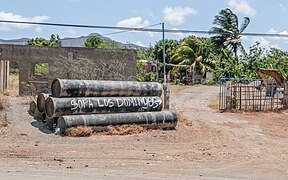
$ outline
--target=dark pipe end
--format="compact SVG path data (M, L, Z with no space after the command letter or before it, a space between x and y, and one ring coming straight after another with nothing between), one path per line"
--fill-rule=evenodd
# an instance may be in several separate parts
M65 118L62 116L61 115L58 119L58 124L57 125L60 130L61 135L62 134L65 133L67 128Z
M36 102L35 101L31 101L29 107L29 111L34 114L34 113L36 109Z
M50 118L53 117L53 116L55 112L55 105L53 100L54 99L50 97L48 98L47 99L45 103L45 113L49 119Z
M44 113L45 104L46 96L49 96L44 94L46 93L39 93L37 99L37 105L38 111L42 113L43 111Z
M51 92L53 97L59 97L61 93L61 80L57 78L58 79L54 79L51 84Z

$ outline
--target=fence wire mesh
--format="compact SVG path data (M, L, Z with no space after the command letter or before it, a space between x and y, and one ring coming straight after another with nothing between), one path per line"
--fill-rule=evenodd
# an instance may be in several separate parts
M284 103L283 99L284 95L284 87L279 86L274 80L270 79L221 79L220 82L219 110L235 109L247 111L272 111L284 108Z

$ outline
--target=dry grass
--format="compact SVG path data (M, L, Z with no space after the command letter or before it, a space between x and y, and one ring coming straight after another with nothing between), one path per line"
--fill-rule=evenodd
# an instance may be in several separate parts
M9 86L7 90L5 90L4 95L9 96L19 96L19 74L10 74L9 79Z
M66 133L67 136L72 137L84 137L91 136L93 133L93 128L88 126L77 126L79 127L75 127L69 128L67 132Z
M104 134L109 135L122 135L137 134L141 133L145 131L145 128L142 127L138 125L123 125L121 126L108 126L106 132L105 130Z
M69 136L70 137L85 137L90 136L94 134L105 135L123 135L138 134L143 132L147 130L145 128L138 125L130 125L114 126L110 125L112 126L108 126L105 128L101 129L100 133L99 131L100 130L89 126L81 126L69 128L65 135Z

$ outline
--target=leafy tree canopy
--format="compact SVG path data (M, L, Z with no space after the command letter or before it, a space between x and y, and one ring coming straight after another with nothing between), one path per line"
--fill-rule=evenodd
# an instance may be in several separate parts
M96 36L93 36L89 37L89 38L85 40L84 45L85 47L96 48L118 48L118 45L113 41L105 41L100 38L101 37Z
M173 52L177 47L179 43L177 40L171 39L166 39L164 40L165 44L165 59L166 63L171 63L171 58L174 52ZM153 54L154 54L154 58L159 60L159 62L163 62L163 42L164 41L160 40L155 44Z
M216 44L219 49L228 47L234 54L236 63L239 64L238 55L239 54L237 54L239 50L244 50L240 40L241 37L241 33L246 29L250 22L250 20L248 17L244 17L244 20L240 27L239 27L238 23L238 19L237 15L232 12L229 8L227 8L220 11L219 15L216 15L213 24L217 26L212 28L212 32L216 34L216 35L212 37L212 41Z
M40 46L46 46L61 47L62 45L61 40L58 34L56 35L52 34L50 38L50 40L44 39L46 38L37 37L34 39L35 38L29 39L26 43L27 45Z
M210 39L204 38L200 38L193 36L188 36L188 37L181 40L179 45L175 51L172 57L172 62L176 64L183 65L189 65L190 67L190 73L192 73L195 68L203 74L204 74L208 71L209 71L211 64L213 63L210 57L212 56L212 51L213 53L214 48L213 44Z

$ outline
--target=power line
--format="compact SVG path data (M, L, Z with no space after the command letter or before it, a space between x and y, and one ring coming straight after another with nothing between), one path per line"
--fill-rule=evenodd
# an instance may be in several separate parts
M104 36L107 35L119 34L120 33L131 32L131 30L127 30L123 31L119 31L105 34L103 34ZM162 24L160 23L156 23L158 24L149 25L151 26L142 27L141 29L148 29L146 28L157 26Z
M6 23L23 24L38 25L49 26L68 27L83 28L102 29L111 29L129 31L135 31L152 32L156 32L161 33L162 31L162 29L158 29L152 28L153 29L147 28L132 28L126 27L106 26L86 25L73 24L53 23L30 22L24 21L14 21L0 20L0 23ZM167 33L184 33L207 34L209 35L214 34L219 34L211 31L193 30L185 30L165 29L164 31ZM288 34L265 33L264 33L243 33L240 35L245 36L257 36L276 37L283 37L288 38ZM227 33L222 33L225 34Z

